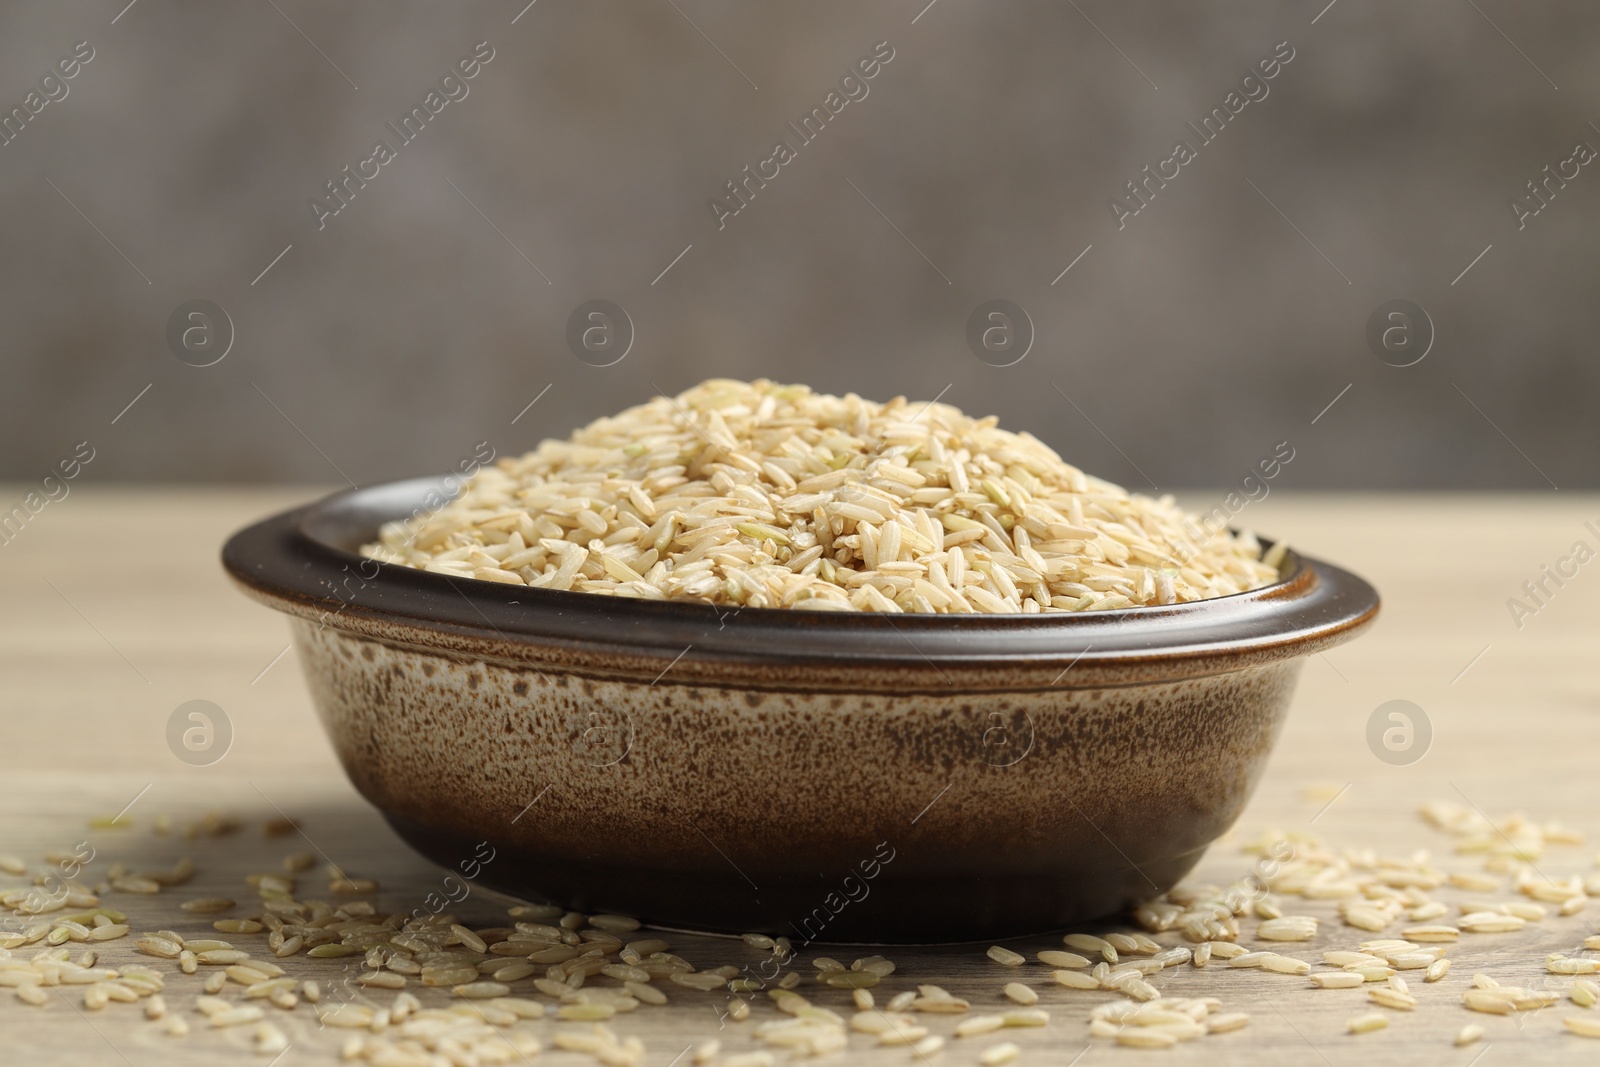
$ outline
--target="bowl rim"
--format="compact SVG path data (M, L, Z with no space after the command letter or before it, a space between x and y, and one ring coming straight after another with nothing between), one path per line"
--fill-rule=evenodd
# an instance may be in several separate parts
M988 615L809 611L778 608L745 608L540 589L448 576L363 557L353 549L376 538L380 523L426 512L427 494L444 492L451 479L422 477L350 489L269 516L232 534L222 548L221 563L246 594L298 619L392 644L515 665L545 666L587 673L691 680L783 688L803 675L807 688L912 685L946 690L953 685L1011 689L1055 686L1072 670L1066 688L1201 676L1316 652L1348 639L1373 622L1380 606L1376 589L1349 571L1288 550L1281 580L1254 590L1182 604L1075 613Z

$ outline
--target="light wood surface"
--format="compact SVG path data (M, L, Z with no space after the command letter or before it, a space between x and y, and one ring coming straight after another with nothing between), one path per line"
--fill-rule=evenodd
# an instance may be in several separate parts
M152 869L189 855L198 869L191 884L153 897L111 892L104 901L129 913L135 932L166 927L194 935L210 921L175 909L181 898L227 894L249 908L245 874L278 868L286 852L319 850L355 875L380 879L380 910L411 910L444 874L407 850L347 784L312 713L281 619L232 591L215 560L223 537L247 520L310 496L313 491L115 490L85 486L46 508L0 551L0 800L0 848L42 868L44 852L88 841L96 853L86 877L97 881L114 862ZM1312 831L1333 847L1363 847L1403 856L1428 848L1446 870L1481 869L1415 815L1430 798L1468 803L1495 817L1516 810L1583 829L1587 844L1547 851L1537 865L1549 877L1593 872L1600 841L1596 753L1600 751L1600 563L1587 564L1518 629L1505 602L1581 539L1597 544L1583 523L1600 519L1600 498L1571 496L1295 496L1281 492L1251 507L1239 520L1358 571L1384 593L1384 614L1368 636L1307 663L1290 720L1257 795L1232 836L1212 849L1192 880L1228 883L1250 868L1238 844L1269 827ZM1422 1004L1378 1033L1348 1036L1345 1021L1368 1007L1360 990L1311 991L1302 978L1223 968L1167 970L1158 981L1169 996L1213 995L1253 1017L1247 1029L1150 1053L1089 1041L1088 1010L1112 995L1057 988L1037 963L1015 973L984 958L983 947L887 950L899 966L878 996L932 981L972 1000L975 1011L1002 1007L1001 985L1019 977L1039 988L1051 1025L951 1043L931 1063L974 1064L981 1049L1004 1037L1022 1046L1021 1063L1054 1064L1107 1061L1365 1063L1595 1062L1600 1043L1563 1033L1560 1018L1583 1011L1569 1002L1520 1017L1467 1013L1460 996L1479 969L1508 984L1564 985L1543 972L1545 953L1569 949L1596 930L1600 902L1575 917L1545 920L1516 935L1466 937L1450 950L1454 970L1438 984L1411 983ZM0 990L0 1062L199 1064L258 1061L238 1031L197 1031L180 1041L162 1035L128 1004L82 1013L77 989L37 1009ZM618 1017L617 1031L644 1039L647 1064L667 1067L689 1044L720 1035L726 1054L756 1049L750 1028L777 1013L763 1000L751 1022L719 1024L720 997L673 988L671 1004ZM211 767L187 767L169 752L165 729L174 707L197 697L221 705L234 725L232 749ZM1429 715L1434 737L1425 758L1404 767L1381 762L1367 746L1367 719L1381 702L1410 699ZM304 1005L279 1020L293 1043L282 1064L335 1063L342 1033L320 1030ZM1374 936L1340 925L1332 902L1294 900L1292 910L1325 918L1316 942L1283 949L1306 958ZM157 837L151 820L164 813L180 824L210 810L238 816L245 829L221 838ZM675 949L704 967L758 958L739 941L669 935ZM478 889L455 910L478 926L501 923L508 900ZM917 1059L908 1049L878 1049L862 1034L838 1058L897 1064ZM199 979L173 975L166 1000L193 1019ZM809 984L811 950L802 955L803 992L847 1014L847 994ZM282 810L301 822L305 837L265 838L260 827ZM127 939L101 945L102 962L167 963L137 956ZM554 1021L535 1022L551 1064L594 1062L550 1047ZM1458 1050L1450 1039L1469 1021L1487 1027L1484 1043ZM300 961L291 973L333 978L341 961ZM132 802L129 829L90 827ZM1027 953L1060 944L1048 936L1015 945ZM955 1017L932 1016L933 1031L948 1034ZM1193 492L1183 502L1208 508L1212 495ZM1 499L21 498L23 487L0 487ZM1441 901L1468 895L1442 888ZM0 873L0 888L22 882Z

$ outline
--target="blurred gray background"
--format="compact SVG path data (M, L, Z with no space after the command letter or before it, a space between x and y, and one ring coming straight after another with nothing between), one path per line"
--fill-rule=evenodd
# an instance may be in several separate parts
M1600 167L1585 166L1520 228L1509 199L1600 135L1600 11L1582 0L1526 5L1507 0L1226 2L809 2L501 0L445 4L295 0L33 0L0 7L0 109L25 109L0 154L0 478L35 482L84 440L95 450L83 480L371 482L453 467L486 440L502 454L709 376L770 377L874 397L935 397L1035 433L1085 469L1143 489L1234 483L1283 440L1296 450L1275 486L1561 489L1600 485L1596 278ZM1424 307L1437 335L1421 363L1392 367L1368 349L1368 316L1395 298ZM636 336L622 362L595 368L568 350L568 317L596 297L625 308ZM991 298L1022 306L1037 333L1025 359L995 368L968 349L967 318ZM221 362L197 368L168 346L168 316L194 299L223 307L235 336ZM882 40L895 56L809 145L787 131ZM1182 138L1198 155L1120 231L1107 201ZM707 201L783 138L797 157L720 231ZM481 41L494 56L408 145L389 130ZM1295 55L1210 145L1191 131L1282 41ZM308 203L382 139L397 155L320 229ZM81 40L94 50L58 99L29 114L28 95Z

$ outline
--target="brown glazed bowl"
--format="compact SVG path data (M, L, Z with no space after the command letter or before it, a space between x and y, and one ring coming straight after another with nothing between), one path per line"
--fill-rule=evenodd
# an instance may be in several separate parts
M223 565L249 596L286 613L318 713L351 780L410 844L443 866L475 866L481 884L584 911L629 913L655 925L727 932L761 931L803 942L931 942L988 939L1054 929L1115 912L1170 888L1237 817L1263 770L1305 656L1347 640L1372 622L1379 600L1369 584L1339 568L1289 552L1278 584L1210 601L1082 614L949 616L730 609L476 582L363 559L356 551L384 522L417 513L436 480L419 479L341 493L248 527L226 542Z

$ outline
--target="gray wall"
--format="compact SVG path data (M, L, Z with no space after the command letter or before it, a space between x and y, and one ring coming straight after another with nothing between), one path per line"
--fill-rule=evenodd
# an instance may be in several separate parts
M880 398L934 396L1036 433L1085 468L1136 487L1226 484L1286 439L1297 453L1280 486L1594 488L1600 316L1594 297L1600 166L1588 165L1521 229L1507 201L1581 140L1600 147L1600 12L1585 2L1301 0L1291 3L1045 2L739 3L723 0L427 4L137 0L35 1L0 7L0 106L14 108L75 42L88 40L95 56L0 152L0 478L34 479L89 440L91 480L374 481L451 467L486 439L503 453L706 376L773 377ZM894 60L721 231L706 203L744 164L756 164L861 56L886 39ZM495 58L321 230L307 202L381 137L481 40ZM637 333L626 359L605 369L580 363L565 343L568 315L591 297L623 305ZM974 307L995 297L1023 306L1037 330L1032 350L1014 367L991 367L969 351L964 331ZM1400 297L1425 307L1437 336L1422 362L1398 369L1370 352L1364 330L1375 307ZM196 298L225 308L236 337L220 363L191 367L168 350L168 315ZM1198 155L1120 231L1107 200L1183 137ZM1295 55L1210 145L1189 131L1283 40Z

